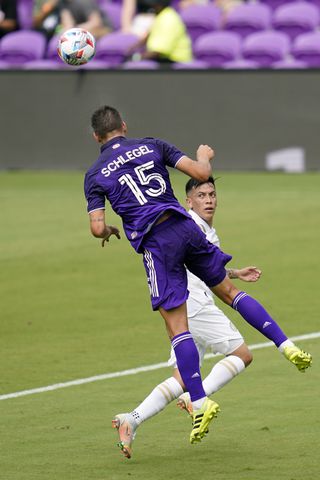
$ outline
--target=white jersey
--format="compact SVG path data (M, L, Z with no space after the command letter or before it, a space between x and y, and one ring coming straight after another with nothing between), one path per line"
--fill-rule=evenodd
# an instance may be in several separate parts
M244 341L240 333L227 316L215 305L213 293L205 283L188 270L188 283L189 297L187 301L187 308L189 329L194 340L199 353L200 364L201 364L206 350L211 350L212 352L227 355L236 350ZM219 239L214 228L210 226L198 215L190 209L189 213L198 226L203 230L209 242L210 242L220 247ZM168 365L177 368L175 353L172 347Z
M208 286L201 280L196 276L187 270L188 278L188 284L189 296L187 302L188 319L194 316L205 306L208 305L212 306L213 303L215 307L214 296L212 292ZM215 228L209 226L206 221L202 219L199 215L192 210L189 210L189 214L205 234L208 241L217 246L220 247L220 242L217 234Z

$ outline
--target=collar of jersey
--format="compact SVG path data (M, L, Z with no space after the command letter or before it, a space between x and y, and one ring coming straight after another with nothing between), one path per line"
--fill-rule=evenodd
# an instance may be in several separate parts
M117 136L115 137L114 137L101 146L101 152L105 150L107 148L115 143L119 142L120 140L126 138L123 136Z
M189 213L195 222L203 227L205 233L209 233L211 231L211 227L208 225L206 221L201 218L198 214L191 209L189 209L188 213Z

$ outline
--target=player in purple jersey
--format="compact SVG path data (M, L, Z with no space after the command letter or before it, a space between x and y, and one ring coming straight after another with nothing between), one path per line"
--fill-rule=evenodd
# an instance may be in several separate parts
M152 138L134 139L126 138L127 126L116 109L104 105L92 115L92 125L96 141L101 144L101 153L94 165L88 171L85 178L85 194L87 198L91 232L96 237L102 239L102 246L113 234L120 238L118 228L105 224L105 199L109 201L114 211L121 216L126 235L135 250L142 254L148 279L153 310L158 310L164 319L176 358L179 371L186 389L190 394L193 410L193 426L190 436L190 443L200 442L208 430L208 426L219 410L219 406L207 397L203 388L199 364L199 354L188 328L186 301L188 296L186 268L206 283L220 299L237 310L248 321L278 345L282 344L287 338L276 323L259 303L247 294L238 290L227 276L225 266L232 258L207 240L200 228L195 228L193 220L175 198L170 182L167 167L174 167L199 181L206 181L212 173L210 162L215 154L209 145L200 145L197 151L197 160L192 160L175 147L161 140ZM302 371L311 364L311 356L299 350L291 352Z

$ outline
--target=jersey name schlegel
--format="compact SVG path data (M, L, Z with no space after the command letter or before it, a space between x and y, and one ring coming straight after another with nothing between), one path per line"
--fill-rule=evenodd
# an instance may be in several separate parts
M108 177L111 173L119 168L125 163L136 158L140 157L149 153L153 153L153 150L151 150L145 145L141 145L141 146L132 150L126 152L122 155L118 156L117 159L109 163L107 167L102 169L101 172L105 177Z

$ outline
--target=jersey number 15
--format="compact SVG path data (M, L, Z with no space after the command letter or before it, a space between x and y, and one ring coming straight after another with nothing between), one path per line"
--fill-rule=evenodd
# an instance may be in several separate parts
M148 170L154 168L154 161L150 161L135 168L134 170L136 174L141 185L148 185L153 179L159 183L159 188L149 188L143 193L139 186L130 174L125 174L121 176L118 180L121 185L127 185L130 189L140 204L143 205L148 202L147 198L144 194L146 194L151 197L156 197L162 195L166 190L166 184L164 178L158 173L144 173Z

